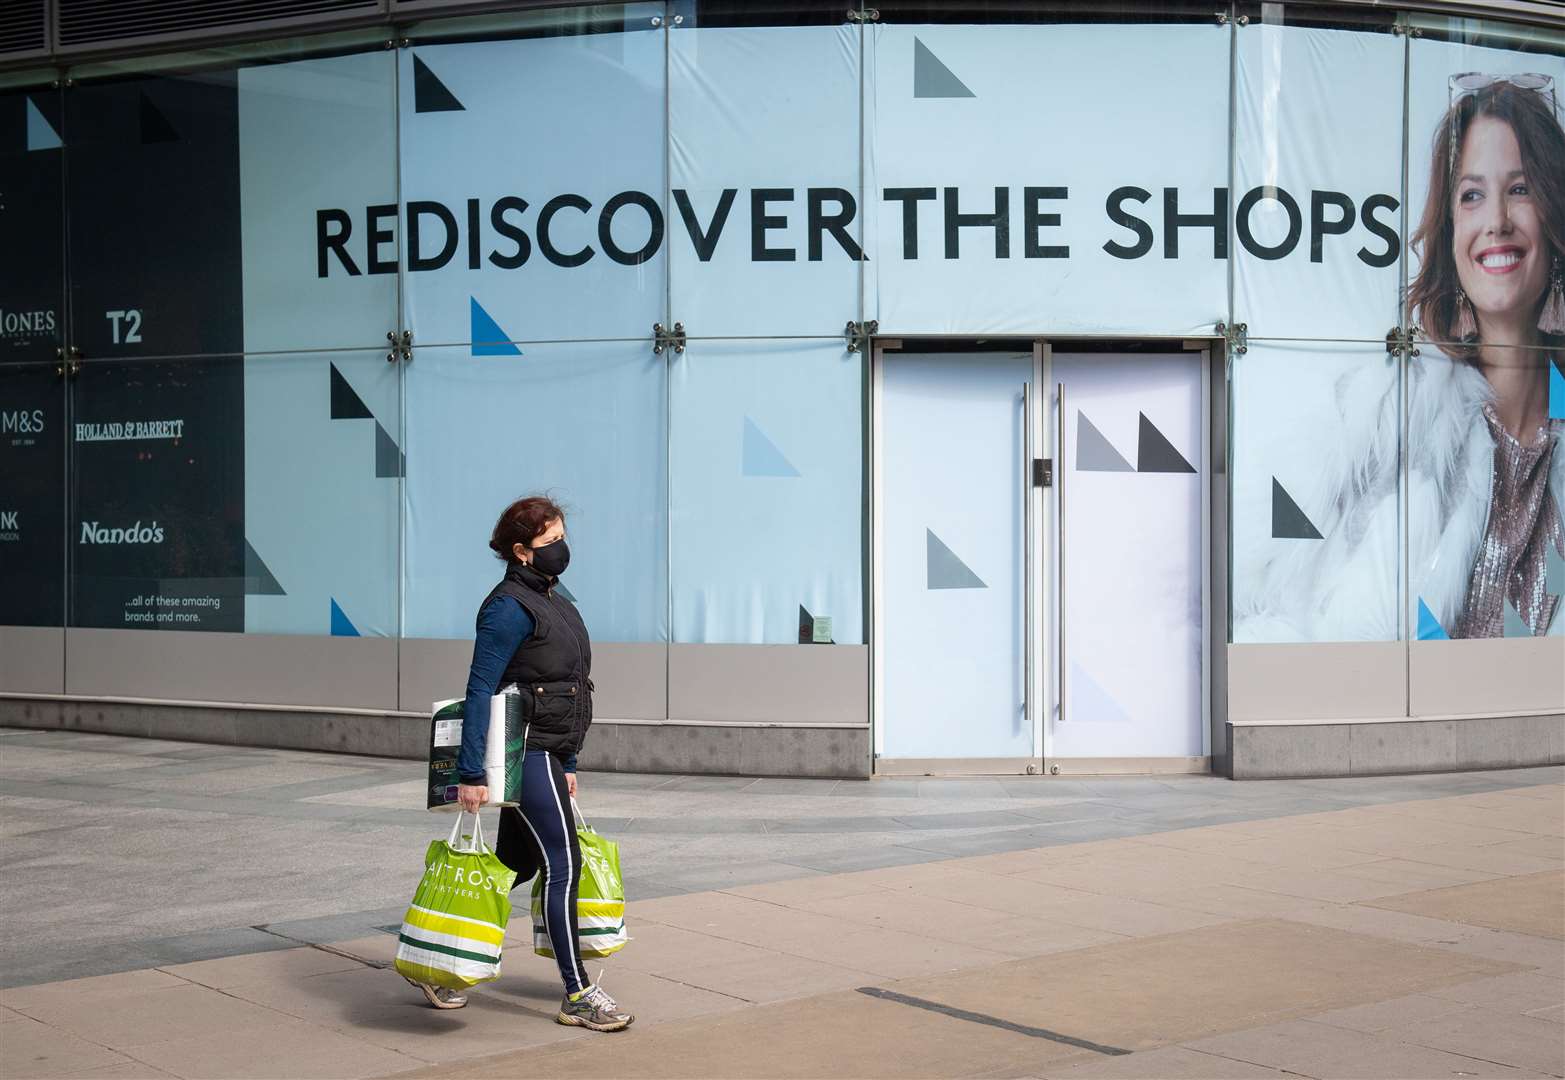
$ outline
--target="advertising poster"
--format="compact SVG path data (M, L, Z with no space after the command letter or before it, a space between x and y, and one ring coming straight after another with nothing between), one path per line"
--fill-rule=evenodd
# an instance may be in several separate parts
M1234 366L1234 641L1255 642L1527 637L1565 634L1565 455L1557 449L1565 423L1565 291L1565 140L1559 96L1565 59L1555 54L1501 50L1417 38L1408 44L1406 309L1384 323L1418 328L1417 353L1401 360L1375 341L1367 319L1346 328L1328 320L1311 340L1256 340ZM1277 28L1265 32L1314 39L1319 56L1361 48L1363 35ZM1307 327L1276 322L1265 307L1251 314L1252 330L1286 339ZM1375 101L1366 95L1352 98L1359 123ZM1310 143L1311 121L1298 123ZM1363 148L1343 147L1344 160Z

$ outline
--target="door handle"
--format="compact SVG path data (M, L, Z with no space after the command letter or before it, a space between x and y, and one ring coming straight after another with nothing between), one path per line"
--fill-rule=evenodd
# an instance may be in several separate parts
M1056 454L1058 465L1055 481L1059 540L1057 597L1058 601L1058 685L1059 689L1058 712L1059 723L1066 721L1067 698L1066 634L1067 620L1066 595L1067 561L1066 494L1066 435L1068 420L1064 385L1057 382L1058 421Z
M1031 385L1029 380L1022 384L1023 467L1021 471L1021 493L1023 501L1022 530L1022 545L1024 556L1024 618L1022 648L1024 658L1023 671L1023 718L1030 738L1033 732L1032 667L1033 663L1032 650L1034 617L1033 612L1033 576L1034 572L1032 539L1033 531L1033 466Z

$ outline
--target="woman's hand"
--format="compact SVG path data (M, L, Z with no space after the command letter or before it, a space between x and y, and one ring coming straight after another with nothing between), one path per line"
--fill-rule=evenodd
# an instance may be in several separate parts
M578 785L576 773L572 772L565 774L569 796L574 799L577 795Z
M469 785L463 784L458 786L457 795L457 800L462 810L471 813L475 813L488 802L488 790L486 785Z

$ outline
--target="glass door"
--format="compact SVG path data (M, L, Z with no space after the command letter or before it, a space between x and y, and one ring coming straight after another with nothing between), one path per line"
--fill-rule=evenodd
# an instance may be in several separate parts
M1054 601L1054 689L1046 732L1050 771L1161 771L1199 768L1204 746L1205 550L1203 498L1207 469L1202 353L1053 352L1051 371L1054 393L1052 448L1056 458Z
M877 772L1025 773L1038 771L1040 760L1028 694L1030 614L1028 599L1032 446L1028 434L1035 368L1034 351L910 351L879 351L877 359Z

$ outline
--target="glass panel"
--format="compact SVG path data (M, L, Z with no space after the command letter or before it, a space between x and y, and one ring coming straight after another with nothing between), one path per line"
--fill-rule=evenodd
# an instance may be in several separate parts
M0 252L6 253L0 260L0 363L24 361L53 361L64 334L63 167L63 114L59 91L46 88L0 92Z
M0 625L27 626L63 626L65 546L65 384L53 363L0 365Z
M1558 448L1565 428L1565 143L1561 95L1565 90L1565 35L1467 20L1419 19L1420 33L1410 44L1409 161L1409 317L1428 339L1411 364L1407 458L1409 477L1408 633L1424 639L1565 634L1558 596L1565 595L1565 457Z
M1232 358L1231 394L1232 438L1232 639L1235 643L1374 641L1396 640L1399 635L1399 582L1401 561L1400 492L1401 375L1399 362L1379 347L1325 342L1277 343L1252 341L1247 353Z
M508 356L485 355L481 348L421 348L406 370L408 474L405 633L409 637L470 638L478 604L503 573L487 544L499 514L511 501L530 493L546 493L565 506L573 560L561 582L583 614L595 641L650 642L666 640L667 578L666 363L645 341L520 345Z
M396 243L392 58L381 52L177 74L145 75L79 84L65 95L70 163L67 183L73 342L89 357L160 357L375 345L395 325Z
M754 28L678 29L670 33L670 111L672 314L693 336L841 334L846 323L859 317L859 263L862 258L859 159L860 29L855 25Z
M398 632L399 517L405 457L399 446L401 408L399 371L380 350L247 357L244 362L244 457L245 629L250 632L356 636L395 636Z
M881 23L1044 23L1147 23L1178 22L1217 25L1216 13L1227 6L1198 0L1054 0L1050 2L1035 0L875 0L862 6L875 10Z
M1213 22L1200 26L875 26L867 30L866 177L869 253L865 317L878 320L881 333L1116 333L1177 336L1209 332L1228 312L1226 221L1229 31ZM1179 78L1165 78L1171 57L1178 57Z
M69 548L71 552L70 625L76 627L240 631L245 628L245 428L244 361L238 356L161 362L88 362L70 383L71 415Z
M1391 15L1383 16L1382 25L1350 29L1292 25L1293 8L1269 2L1251 5L1248 24L1237 29L1235 162L1234 319L1247 325L1250 336L1382 340L1397 322L1401 215L1401 150L1404 38L1390 34Z
M802 641L860 644L864 641L863 355L846 352L842 343L699 341L673 360L671 422L674 641L685 643L784 644Z
M651 18L625 20L625 31L417 45L400 51L401 178L406 232L405 321L423 346L480 342L503 353L507 342L647 337L666 314L665 111L664 33Z

